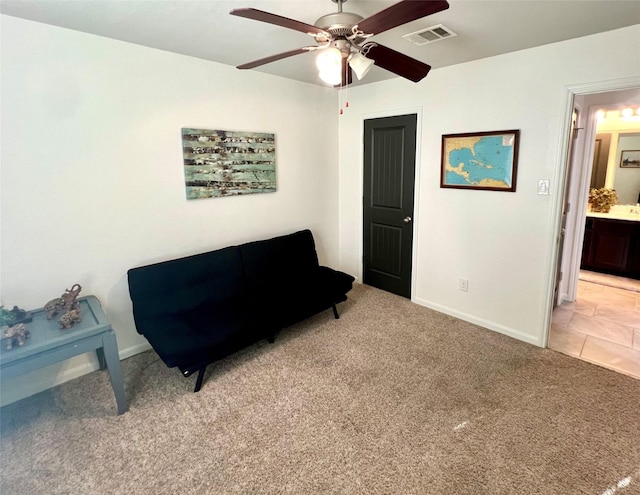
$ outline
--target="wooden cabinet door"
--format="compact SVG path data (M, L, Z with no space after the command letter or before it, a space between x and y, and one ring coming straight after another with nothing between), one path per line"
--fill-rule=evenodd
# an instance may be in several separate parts
M596 218L588 218L585 231L582 266L583 268L614 273L622 275L630 275L634 270L636 259L640 257L640 253L635 253L638 249L638 238L640 238L640 224L630 221Z
M592 244L593 242L593 236L594 218L587 218L586 223L584 237L583 247L582 251L581 268L588 269L590 268L593 262L592 258L593 250Z
M631 241L631 236L623 232L596 232L594 238L594 251L595 255L592 264L599 268L608 269L622 272L627 271L628 267L629 254Z

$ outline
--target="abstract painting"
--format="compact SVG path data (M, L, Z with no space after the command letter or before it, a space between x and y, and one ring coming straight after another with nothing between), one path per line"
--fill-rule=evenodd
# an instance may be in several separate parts
M270 192L276 192L275 134L237 131L229 131L182 128L182 138L184 161L186 193L187 199L196 199Z

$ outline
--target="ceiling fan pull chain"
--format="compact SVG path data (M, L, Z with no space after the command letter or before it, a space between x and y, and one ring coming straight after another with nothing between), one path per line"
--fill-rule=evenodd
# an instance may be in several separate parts
M347 108L349 107L348 94L348 82L347 82L344 87L345 95L345 108ZM349 70L347 65L346 71L347 70Z
M344 112L342 106L342 93L344 92L345 101L344 102L344 108L348 108L349 107L348 96L348 84L343 83L340 88L339 91L339 108L340 106L339 113L342 116Z

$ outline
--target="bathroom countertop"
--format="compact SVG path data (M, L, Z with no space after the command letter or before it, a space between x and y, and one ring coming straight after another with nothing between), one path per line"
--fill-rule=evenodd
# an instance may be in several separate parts
M587 211L586 216L589 217L602 218L606 219L619 220L629 221L640 222L640 214L622 211L621 212L619 208L617 211L613 211L613 210L608 213L604 213Z

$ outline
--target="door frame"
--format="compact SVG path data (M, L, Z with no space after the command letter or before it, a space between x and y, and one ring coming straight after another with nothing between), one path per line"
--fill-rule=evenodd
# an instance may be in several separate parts
M548 347L549 334L554 306L554 294L556 270L559 261L569 269L566 275L568 285L567 298L575 299L578 279L585 225L585 221L577 221L576 215L584 216L587 205L587 195L582 193L589 188L592 165L587 158L593 156L594 140L596 129L595 108L583 109L582 113L587 115L584 150L582 157L583 163L587 160L587 166L580 167L575 177L577 185L575 195L570 198L574 229L566 232L564 243L571 241L571 249L564 249L564 256L569 258L567 264L558 259L560 251L558 243L554 241L547 273L547 297L545 312L547 318L542 337L543 347ZM562 227L562 218L563 202L569 178L566 175L568 164L571 123L575 97L600 93L636 89L640 88L640 77L635 76L624 78L566 86L564 110L562 116L561 128L557 162L559 166L552 187L557 192L553 199L552 239L556 239Z
M416 114L416 139L414 185L414 194L412 231L412 258L411 281L411 293L410 300L413 301L416 293L416 281L419 244L419 226L420 212L419 208L420 196L420 176L422 129L423 106L418 107L405 107L360 115L359 145L359 193L361 199L359 203L359 218L358 222L360 234L358 248L359 262L359 279L363 281L364 269L364 241L363 237L364 227L364 206L363 202L364 194L364 126L365 120L411 114Z
M568 270L566 288L562 298L571 301L575 300L577 293L577 289L586 223L586 212L588 200L587 193L590 189L591 177L593 169L593 157L595 150L595 138L597 131L597 110L604 105L599 105L598 108L589 107L582 110L586 115L584 130L584 146L577 177L578 183L574 197L569 198L573 206L573 222L574 228L571 234L571 243L570 256L565 256L565 260L559 260ZM594 94L590 92L581 95Z

